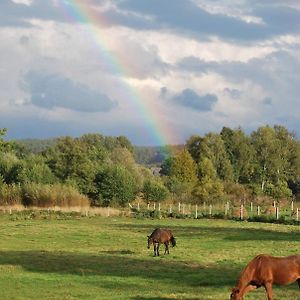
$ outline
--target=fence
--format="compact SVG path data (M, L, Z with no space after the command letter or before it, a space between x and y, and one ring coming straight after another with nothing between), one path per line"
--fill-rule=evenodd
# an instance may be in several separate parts
M274 202L271 206L261 205L256 205L252 202L235 206L228 202L224 204L210 204L204 203L200 205L185 204L180 202L177 204L162 204L158 202L154 202L146 204L137 203L136 205L128 204L133 213L141 213L148 214L146 213L158 214L162 216L195 218L196 219L203 217L214 218L238 219L243 220L259 219L282 220L299 222L300 210L295 204L293 200L288 206L281 206Z

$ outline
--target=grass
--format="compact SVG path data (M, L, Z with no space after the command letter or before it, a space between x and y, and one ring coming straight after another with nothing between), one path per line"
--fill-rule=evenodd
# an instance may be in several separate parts
M257 253L267 253L280 256L299 253L300 239L298 226L227 221L223 220L197 220L167 219L161 220L122 218L87 217L64 220L12 220L11 216L1 214L0 219L0 281L1 299L131 299L135 300L174 299L229 299L230 290L235 283L239 273L248 261ZM170 250L170 255L153 257L153 250L146 249L146 236L157 226L171 228L177 240L177 246ZM300 299L300 291L297 284L284 287L274 287L275 299ZM245 299L265 299L264 289L260 289L248 294Z

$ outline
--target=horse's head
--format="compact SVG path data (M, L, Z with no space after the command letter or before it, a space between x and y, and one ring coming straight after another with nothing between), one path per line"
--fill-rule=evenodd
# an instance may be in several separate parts
M237 288L233 288L230 296L230 300L240 300L244 299L240 296L240 290Z
M148 244L147 248L149 249L151 245L152 243L153 245L153 238L151 236L147 236L148 240Z

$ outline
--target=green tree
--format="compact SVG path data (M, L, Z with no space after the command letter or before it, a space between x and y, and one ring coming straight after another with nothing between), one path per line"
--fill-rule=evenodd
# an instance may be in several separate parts
M137 187L134 178L128 170L124 166L118 165L113 165L111 166L107 166L96 174L95 181L96 192L95 193L96 204L101 205L109 205L116 204L124 206L127 203L134 200L136 196L137 192Z
M220 134L224 142L225 148L233 169L233 173L234 181L238 183L246 184L251 182L254 171L255 151L250 139L240 128L233 130L224 126Z
M147 201L153 201L157 202L162 201L166 199L168 195L168 190L163 184L160 180L156 179L151 179L153 180L146 180L144 184L143 191L144 199Z
M207 158L203 158L198 164L198 174L199 182L194 188L192 192L193 196L197 199L197 202L202 202L206 201L210 202L219 201L223 196L223 192L224 188L222 182L218 177L214 166L211 160Z
M196 165L188 151L185 149L173 158L171 163L170 170L170 177L174 177L178 179L179 181L187 183L193 184L197 181L196 170Z

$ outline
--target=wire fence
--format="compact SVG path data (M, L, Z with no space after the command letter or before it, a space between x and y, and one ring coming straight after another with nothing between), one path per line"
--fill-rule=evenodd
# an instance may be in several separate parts
M177 204L166 204L158 202L146 203L148 204L137 203L133 205L129 203L129 206L134 216L147 217L164 217L187 218L193 218L197 219L202 218L218 218L255 221L277 221L283 223L287 223L298 224L300 216L300 204L292 201L287 205L280 205L274 201L270 206L266 205L259 205L252 202L240 204L239 206L227 202L223 204L212 204L204 203L200 205L194 204L195 205L178 202Z

